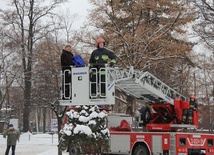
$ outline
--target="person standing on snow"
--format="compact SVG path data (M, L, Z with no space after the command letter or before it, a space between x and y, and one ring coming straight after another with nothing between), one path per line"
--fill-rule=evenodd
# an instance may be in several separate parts
M104 70L100 70L100 68L104 68L106 63L107 64L109 64L111 68L112 67L114 66L116 62L116 58L113 52L105 48L105 41L103 38L99 38L96 42L97 49L94 50L91 55L89 61L91 69L92 68L96 68L98 72L99 73L97 76L98 76L98 81L96 81L96 77L96 73L94 70L92 71L91 82L95 82L91 84L91 97L96 97L96 83L101 82L101 91L100 93L101 97L105 97L106 96L105 87L105 72ZM99 75L100 74L101 79L100 80L98 75Z
M193 120L192 121L193 115L193 111L197 109L198 107L198 105L196 101L196 96L192 95L190 98L190 108L188 109L184 109L183 115L182 120L183 118L182 123L186 123L186 120L188 117L188 123L187 121L188 124L192 124Z
M63 72L66 70L71 70L71 66L74 66L73 59L72 48L70 44L67 44L63 50L62 49L61 60L61 64L63 75L64 75L62 83L64 84L62 85L64 97L69 98L70 96L70 92L71 80L71 76L69 72L70 71Z
M7 138L7 146L6 150L5 155L9 155L10 148L12 147L12 155L15 155L16 143L18 141L19 141L20 134L19 131L15 130L12 123L11 125L10 123L8 130L7 129L4 133L4 138L8 137Z

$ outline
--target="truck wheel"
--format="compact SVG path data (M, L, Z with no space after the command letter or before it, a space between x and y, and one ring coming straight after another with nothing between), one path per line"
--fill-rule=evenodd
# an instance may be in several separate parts
M148 150L145 146L141 145L138 145L134 150L133 155L149 155L149 151Z
M143 105L139 111L141 114L141 118L140 116L141 121L143 121L142 125L144 126L150 122L151 118L150 109L148 107L144 106Z

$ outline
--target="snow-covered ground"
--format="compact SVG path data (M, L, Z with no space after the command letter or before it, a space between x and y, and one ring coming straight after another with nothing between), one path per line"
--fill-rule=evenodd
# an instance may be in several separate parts
M23 133L21 134L19 142L17 142L16 149L16 155L58 155L58 146L57 148L58 140L58 135L56 134L52 135L48 134L33 134L29 132L25 133ZM2 155L5 153L6 147L6 139L2 137L4 136L2 135L0 135L0 155ZM63 155L68 155L68 153L64 152L63 151ZM10 149L10 153L11 155L11 151Z

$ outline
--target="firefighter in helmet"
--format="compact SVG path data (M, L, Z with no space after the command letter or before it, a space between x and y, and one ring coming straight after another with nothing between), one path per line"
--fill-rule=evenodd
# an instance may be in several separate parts
M101 97L105 97L106 94L105 89L105 71L101 68L104 68L107 63L110 67L112 67L114 66L116 62L116 58L114 53L106 48L105 47L105 41L103 38L99 38L96 42L96 47L98 48L94 50L91 55L89 61L91 69L92 68L96 68L98 73L99 75L100 73L100 80L98 75L96 79L96 72L93 70L92 69L91 82L92 82L91 87L91 97L96 97L96 83L100 82L101 91L100 93ZM97 79L98 81L95 80Z
M192 124L193 112L195 110L198 108L198 105L196 101L196 96L192 95L191 97L190 95L190 108L189 109L185 109L183 113L182 122L183 123L185 123ZM188 121L186 120L188 117Z

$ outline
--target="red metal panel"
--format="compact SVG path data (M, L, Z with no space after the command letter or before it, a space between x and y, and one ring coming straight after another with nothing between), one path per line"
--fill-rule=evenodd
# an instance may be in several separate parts
M181 104L181 108L184 109L189 109L190 107L190 103L187 101L182 101Z
M142 142L146 143L146 144L149 148L150 149L151 149L151 145L152 137L151 139L152 134L151 133L139 132L132 132L131 135L131 139L130 148L132 149L135 143L136 144L138 142Z
M197 133L180 133L176 134L176 151L186 150L187 153L188 149L204 149L206 151L206 155L213 155L214 153L214 152L210 152L211 149L214 148L214 146L212 145L208 146L207 140L210 139L214 139L214 134L205 134L201 133L203 134ZM186 145L180 145L180 138L182 138L186 139Z
M157 124L153 123L155 124L151 123L146 125L147 130L152 131L172 131L171 126L170 128L170 124Z
M179 108L180 110L180 106L181 100L179 99L174 99L174 107L175 109Z
M175 109L176 114L178 121L178 123L181 123L182 121L183 109L178 108L180 109Z
M195 111L193 111L193 123L198 129L198 122L199 116L199 112Z
M165 150L170 150L170 134L164 134L162 137L162 149Z

